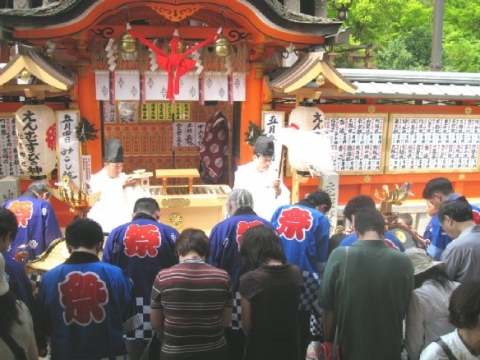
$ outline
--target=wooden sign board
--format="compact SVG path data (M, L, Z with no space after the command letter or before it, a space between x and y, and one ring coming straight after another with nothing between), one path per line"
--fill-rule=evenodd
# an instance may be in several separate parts
M386 141L388 114L325 114L325 123L324 127L331 136L331 143L334 156L335 171L341 174L353 175L368 174L378 174L383 173L385 159L384 152Z
M439 115L421 115L391 114L389 123L387 151L385 173L418 173L441 172L475 172L479 170L480 117L455 115L451 116Z
M15 114L12 113L4 114L0 114L0 176L27 176L20 167L18 152L18 144L15 120Z

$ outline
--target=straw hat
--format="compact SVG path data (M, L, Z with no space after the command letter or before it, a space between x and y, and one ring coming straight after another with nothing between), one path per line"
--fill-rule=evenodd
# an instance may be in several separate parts
M0 296L1 296L8 292L9 288L9 284L8 284L5 272L5 260L2 254L0 252Z
M413 247L406 250L405 252L411 260L414 268L414 274L416 275L420 273L424 272L433 267L438 266L443 266L444 264L440 261L435 261L427 254L425 250L420 248Z

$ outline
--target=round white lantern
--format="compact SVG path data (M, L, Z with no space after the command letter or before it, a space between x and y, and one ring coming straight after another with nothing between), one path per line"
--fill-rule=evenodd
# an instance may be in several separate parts
M288 159L292 168L296 170L298 174L317 176L321 173L327 174L333 171L333 164L331 156L331 147L329 137L323 133L324 123L325 118L323 112L317 107L315 103L307 103L303 102L290 113L288 122L289 126L285 135L285 143L288 148Z
M55 168L56 162L56 130L55 113L51 108L45 105L24 105L17 110L15 114L18 145L18 153L20 168L28 175L32 177L43 177L51 172ZM72 136L76 136L73 132Z
M314 131L318 130L323 129L324 125L324 113L317 107L315 103L303 102L299 106L292 110L289 117L289 126L298 129L308 131Z

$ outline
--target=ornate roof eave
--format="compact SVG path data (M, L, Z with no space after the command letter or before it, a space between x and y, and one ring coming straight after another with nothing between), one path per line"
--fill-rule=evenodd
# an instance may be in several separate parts
M320 84L327 82L331 83L343 92L354 94L357 87L340 74L325 58L327 53L323 50L318 52L310 52L301 57L287 70L268 84L274 91L280 93L293 94L309 84L313 80L317 79ZM321 91L321 84L317 90Z
M17 76L21 71L25 69L44 83L54 88L62 90L67 90L73 86L76 82L65 70L58 68L50 62L34 48L18 44L18 52L0 71L0 86L2 86Z
M269 20L278 26L294 31L310 33L317 35L333 35L338 33L343 22L337 19L323 18L300 13L290 10L278 2L278 0L245 0L245 2L249 3L256 8Z
M44 26L53 24L56 21L64 22L81 14L88 7L82 8L82 4L91 3L90 5L96 2L96 0L62 0L64 1L55 2L46 6L28 9L0 9L0 23L5 27L30 26Z
M0 23L5 27L18 29L23 27L37 29L69 22L86 14L87 11L96 4L104 0L64 0L43 7L28 9L0 9ZM335 34L340 30L342 22L336 19L330 19L317 17L299 13L286 8L275 0L236 0L245 6L256 9L265 18L277 26L292 31L297 31L319 36L325 36ZM219 6L222 1L210 2L208 0L199 2L202 4ZM178 1L179 4L198 3L197 1ZM229 6L226 0L224 6ZM124 1L125 5L130 1Z

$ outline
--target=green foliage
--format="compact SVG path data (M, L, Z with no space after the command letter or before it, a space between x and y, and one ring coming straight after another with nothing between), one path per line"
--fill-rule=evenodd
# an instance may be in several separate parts
M348 12L348 20L345 25L352 28L351 43L366 45L378 44L378 67L383 69L428 70L431 57L434 0L352 0ZM443 70L447 71L480 72L480 42L478 35L480 31L480 1L462 0L447 0L445 4L443 30ZM336 17L339 1L329 1L328 16ZM354 67L343 57L337 61L343 66Z
M378 54L378 68L382 69L399 70L415 70L415 64L414 59L412 54L406 50L406 46L404 40L399 38L393 40L385 46L379 49Z
M97 133L100 129L95 129L94 125L87 119L82 117L81 120L76 127L76 136L78 140L82 143L93 140L98 139Z
M449 43L444 46L444 54L443 71L454 71L467 72L480 73L480 41L471 41L464 39L459 39L458 41Z
M244 133L245 137L245 143L249 145L251 147L253 147L258 137L262 135L265 135L264 130L262 129L257 125L250 120L249 121L248 131Z

